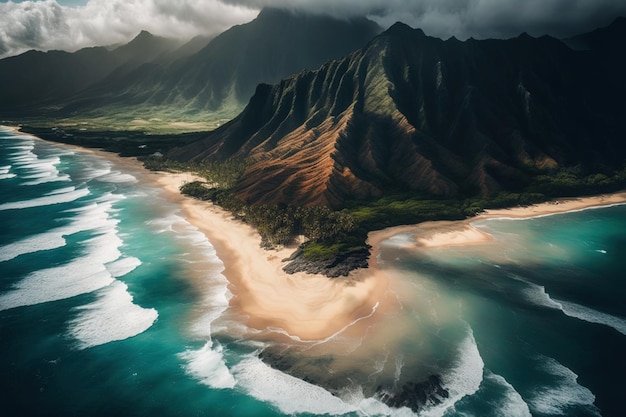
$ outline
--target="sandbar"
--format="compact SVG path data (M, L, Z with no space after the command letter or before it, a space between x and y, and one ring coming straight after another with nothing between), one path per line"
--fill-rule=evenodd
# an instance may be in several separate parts
M614 193L572 198L563 198L532 205L515 207L503 209L490 209L468 219L456 221L431 221L413 225L393 227L378 231L371 232L369 236L370 245L376 247L383 241L395 235L402 233L410 234L415 242L413 247L422 248L474 245L492 241L493 237L487 233L474 227L472 223L483 219L506 218L517 219L551 215L621 204L626 204L626 191Z

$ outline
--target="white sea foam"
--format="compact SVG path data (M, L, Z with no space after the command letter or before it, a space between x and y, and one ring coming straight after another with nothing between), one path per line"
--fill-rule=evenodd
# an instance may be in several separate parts
M484 363L481 357L472 332L469 328L469 334L461 344L458 351L458 359L453 369L442 376L443 387L449 391L449 397L440 404L427 409L419 416L438 417L443 416L445 412L461 399L467 395L471 395L478 391L483 378L483 373Z
M20 175L20 179L31 180L22 182L22 185L37 185L48 182L69 181L70 177L66 174L59 172L57 168L61 161L60 157L74 153L61 148L56 149L53 155L42 157L33 152L35 148L33 140L28 140L25 144L8 148L16 150L9 155L16 171L27 171Z
M233 388L235 385L235 379L227 367L223 357L222 346L218 344L215 347L213 341L209 340L200 350L188 350L179 354L180 358L186 361L184 368L187 373L198 380L202 383L213 388L217 388L221 389L228 388Z
M62 266L40 270L30 274L14 286L12 290L0 295L0 311L18 307L32 305L69 298L78 295L95 291L112 283L113 279L103 265L91 263L86 257Z
M158 233L168 232L172 232L175 223L182 221L181 217L175 214L170 214L172 215L162 217L155 219L147 221L146 224L154 229Z
M76 190L76 187L72 186L70 186L68 187L60 188L49 192L44 194L44 196L48 196L64 194L72 192Z
M415 413L408 408L391 408L375 397L365 397L360 386L343 389L338 395L334 395L320 386L314 385L274 369L262 362L256 355L252 354L231 369L236 381L236 386L255 398L271 404L280 410L283 414L294 415L307 413L319 415L344 415L348 413L369 416L416 417Z
M545 415L562 415L572 407L583 407L588 411L596 415L600 415L599 410L594 406L595 397L591 391L577 382L578 375L552 358L541 356L537 359L542 370L552 377L553 381L548 384L543 385L536 388L533 393L533 397L529 400L529 404L533 412L538 412Z
M121 277L131 272L139 266L141 265L141 261L137 258L133 257L123 257L105 265L106 268L112 276L116 278Z
M180 240L183 247L188 246L194 250L180 255L179 261L186 263L188 268L193 269L195 277L202 277L198 281L202 297L199 306L202 313L191 325L191 329L194 335L207 341L202 348L195 350L190 349L178 354L179 358L185 362L184 369L189 375L203 384L218 389L234 388L235 380L225 363L222 345L212 340L213 323L228 307L229 301L232 296L228 289L228 281L220 272L224 269L223 264L216 254L215 250L204 234L178 214L172 213L145 223L155 232L172 234L175 238Z
M203 290L202 308L203 314L192 323L191 330L195 335L203 337L210 338L214 330L212 325L215 320L222 315L229 305L229 300L233 297L227 287L228 281L220 274L216 273L212 273L206 276L206 280Z
M107 175L111 172L111 165L110 163L98 160L97 163L101 164L95 167L91 166L82 170L81 174L84 178L81 177L81 180L85 181L89 181L103 177Z
M22 182L22 185L37 185L50 182L65 181L69 181L70 177L66 174L60 173L56 167L60 162L60 157L52 157L54 158L40 159L26 164L22 164L21 168L28 169L28 174L19 176L23 179L29 179L29 181Z
M282 413L290 415L305 413L338 415L358 411L358 407L349 404L322 388L276 370L263 363L256 355L252 354L233 367L232 370L238 387L244 390L250 395L262 401L270 403L279 409Z
M522 291L527 300L536 305L562 311L567 316L588 322L607 326L616 330L621 334L626 335L626 319L602 312L576 303L551 298L544 287L525 280L517 276L511 276L515 279L525 283L529 286Z
M97 177L97 181L112 183L135 183L138 181L136 177L130 174L119 172L121 171L110 171L106 173Z
M105 219L105 223L100 223L97 230L100 234L82 242L85 255L63 265L39 270L31 273L16 284L11 290L0 295L0 311L12 308L31 305L68 298L78 295L95 291L112 283L114 279L105 265L116 261L121 255L118 249L122 243L116 233L115 227L116 221L111 219Z
M616 330L621 334L626 335L626 319L608 314L597 310L574 303L560 300L553 300L561 306L561 310L568 316L592 323L608 326Z
M66 242L63 236L63 232L57 231L51 231L20 240L20 241L0 247L0 262L8 261L24 254L32 253L41 251L50 250L64 246Z
M228 307L232 295L228 289L229 282L221 273L224 268L222 261L218 258L215 249L204 234L178 214L172 213L145 223L157 233L170 233L185 246L194 249L179 256L178 260L187 264L187 268L194 271L194 276L202 278L198 281L202 297L200 303L202 313L191 325L192 332L199 337L210 339L212 332L212 324Z
M100 203L93 203L80 208L67 210L66 213L80 214L73 217L72 222L67 226L56 228L44 233L32 236L10 244L0 247L0 262L7 261L22 255L46 250L50 250L62 247L66 244L65 237L82 231L94 230L98 231L103 230L105 231L116 225L117 221L109 217L109 213L112 209L112 204L122 198L111 195L102 198ZM73 187L63 189L70 193Z
M0 180L5 179L15 178L16 174L10 173L11 167L11 165L7 165L9 166L4 166L0 167Z
M539 306L554 309L561 310L563 305L553 300L550 296L546 291L544 286L541 286L527 281L523 281L528 284L528 287L523 289L522 293L525 298L533 304Z
M415 246L415 242L412 237L411 233L399 233L389 238L384 241L385 246L389 246L402 248L407 247L411 247Z
M527 404L521 396L509 382L503 377L488 371L485 374L485 380L486 380L500 386L504 389L504 394L503 399L494 405L493 410L498 415L504 417L532 417L530 410Z
M122 282L116 280L97 292L98 299L92 303L74 308L79 314L69 322L69 334L79 342L78 347L83 349L133 337L145 331L152 326L158 316L157 310L150 308L143 308L133 303L133 298L127 291L128 287Z
M86 196L89 195L89 191L86 187L61 194L48 195L37 198L21 201L11 202L0 204L0 210L23 209L71 202Z
M22 144L11 146L6 149L13 150L8 155L13 162L22 164L34 160L37 156L32 152L34 149L34 141L27 141L25 140Z

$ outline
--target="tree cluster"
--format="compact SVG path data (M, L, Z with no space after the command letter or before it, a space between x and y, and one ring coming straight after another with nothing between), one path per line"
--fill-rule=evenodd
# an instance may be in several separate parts
M236 197L233 191L211 188L205 183L196 181L185 184L180 188L182 193L199 199L211 201L229 211L237 218L244 221L257 229L262 238L262 246L270 247L292 243L297 236L302 235L309 240L319 242L335 242L344 238L356 230L358 226L355 217L345 211L333 211L326 207L297 207L286 205L247 204Z

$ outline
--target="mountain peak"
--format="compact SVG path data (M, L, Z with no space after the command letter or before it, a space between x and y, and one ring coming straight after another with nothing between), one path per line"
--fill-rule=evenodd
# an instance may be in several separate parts
M404 23L398 21L391 26L387 29L386 33L398 36L409 35L413 36L426 37L426 36L422 29L415 29L411 27Z
M501 41L484 40L445 42L397 22L364 48L340 61L334 61L314 71L289 78L273 86L261 85L241 115L210 134L206 139L172 151L168 157L182 160L205 161L243 158L252 161L234 191L241 200L262 204L324 205L337 209L344 207L346 201L369 200L390 193L412 193L450 198L487 195L509 190L521 190L530 185L532 176L563 165L622 167L624 125L619 122L623 112L622 98L624 89L621 72L608 72L594 65L595 56L577 53L550 37L536 39L527 34ZM606 80L613 80L614 89L600 88Z
M131 48L142 48L146 46L154 43L162 38L155 36L146 30L142 30L128 43L118 48L118 49Z
M534 39L533 37L526 32L522 32L517 38L518 39L522 39L529 40Z
M156 36L143 29L135 38L128 43L119 47L114 50L115 55L123 62L148 62L153 60L166 51L170 51L177 47L179 42L175 40Z
M619 16L612 22L610 26L621 26L626 25L626 16Z
M614 19L612 23L604 27L596 29L590 32L581 34L565 39L564 42L573 49L582 50L602 50L607 51L615 48L619 48L623 47L626 36L626 17L621 16Z
M131 42L143 40L153 39L156 37L148 31L146 30L141 30L139 34L135 36Z
M280 7L266 6L261 9L258 16L269 16L279 14L289 14L289 11Z

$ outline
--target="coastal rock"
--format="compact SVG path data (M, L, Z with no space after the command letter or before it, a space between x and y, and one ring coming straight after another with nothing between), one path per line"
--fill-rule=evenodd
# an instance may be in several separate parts
M399 392L390 392L379 387L379 391L380 400L391 407L398 408L406 407L416 412L421 411L424 407L440 405L445 399L449 397L449 392L443 387L441 377L437 375L432 375L426 380L418 383L413 382L404 384Z
M355 388L355 381L365 381L370 380L363 375L359 375L359 371L354 369L349 371L337 369L334 365L335 358L329 355L315 356L309 357L299 349L282 345L274 345L266 348L259 354L259 358L270 367L326 389L334 395L341 396L341 392L349 392ZM392 380L380 381L371 385L360 385L358 389L362 391L364 395L376 398L390 407L395 408L401 408L405 407L417 412L429 407L435 406L440 404L449 397L449 393L444 387L440 375L431 375L424 380L416 382L410 381L397 388ZM365 369L359 370L367 373Z
M362 248L339 254L331 258L318 260L305 258L304 253L305 243L298 248L290 257L283 260L283 262L290 262L282 268L286 273L291 274L299 272L304 272L312 274L319 274L324 275L330 278L336 278L342 276L348 276L351 271L356 269L368 267L369 252L369 248Z

